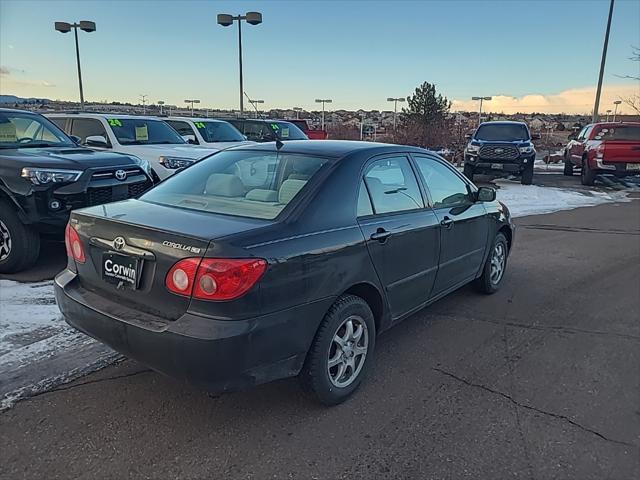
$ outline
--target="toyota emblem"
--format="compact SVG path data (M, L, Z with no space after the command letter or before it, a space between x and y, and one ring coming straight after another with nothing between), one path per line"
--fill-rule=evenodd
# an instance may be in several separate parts
M504 149L500 148L496 148L495 151L495 153L503 153L504 151Z
M125 170L120 169L115 172L115 178L118 180L122 181L126 179L127 178L127 174Z
M125 247L126 243L124 238L122 237L116 237L113 242L113 245L114 249L119 251L124 249L123 248Z

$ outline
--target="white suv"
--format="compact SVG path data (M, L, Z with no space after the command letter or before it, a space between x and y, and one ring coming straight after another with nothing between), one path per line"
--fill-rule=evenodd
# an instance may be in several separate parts
M188 142L192 144L201 145L222 149L234 146L255 143L247 141L245 136L230 123L222 120L216 120L208 118L184 117L177 117L173 116L162 119L172 127Z
M106 150L133 155L148 161L160 181L178 170L222 149L190 145L170 126L159 118L139 116L84 113L57 113L46 116L68 134L78 137L83 145L96 149Z

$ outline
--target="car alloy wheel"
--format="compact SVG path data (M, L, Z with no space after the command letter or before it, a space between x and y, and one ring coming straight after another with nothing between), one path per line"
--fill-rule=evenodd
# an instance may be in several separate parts
M11 234L8 228L4 222L0 221L0 261L4 260L10 255L12 247L12 241Z
M369 334L367 326L363 318L357 315L351 315L342 322L334 334L329 351L327 359L327 369L331 383L336 387L345 388L355 381L364 366L369 344Z
M497 285L500 281L504 273L506 262L506 252L505 245L498 241L495 245L492 253L491 262L490 280L493 285Z

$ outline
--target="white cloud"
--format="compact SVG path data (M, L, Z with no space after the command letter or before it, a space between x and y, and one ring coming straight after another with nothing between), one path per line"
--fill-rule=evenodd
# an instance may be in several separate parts
M498 113L513 113L520 112L527 113L534 112L557 113L587 113L592 112L595 98L596 86L565 90L556 94L545 95L541 94L529 94L518 97L503 95L493 95L492 100L483 102L483 111ZM620 99L627 98L640 93L640 85L612 85L603 87L600 103L600 113L604 113L608 109L613 107L613 101ZM458 111L476 111L478 107L478 101L453 99L452 109ZM633 113L624 104L619 106L618 111L622 113Z

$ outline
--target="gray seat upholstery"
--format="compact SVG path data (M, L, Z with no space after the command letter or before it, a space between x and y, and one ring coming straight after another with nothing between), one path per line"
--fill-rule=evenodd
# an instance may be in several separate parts
M286 179L282 184L279 190L278 195L278 202L281 204L288 204L295 195L305 186L307 182L303 180L293 179Z
M237 176L230 174L223 174L217 173L209 176L206 185L206 194L227 197L235 197L244 196L245 192L245 188L241 180Z
M245 198L248 200L267 202L278 202L278 191L274 190L264 189L252 189L246 194Z

